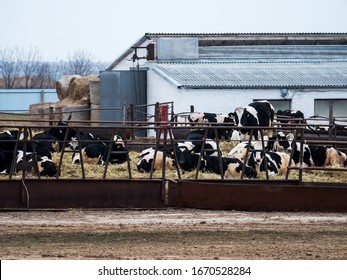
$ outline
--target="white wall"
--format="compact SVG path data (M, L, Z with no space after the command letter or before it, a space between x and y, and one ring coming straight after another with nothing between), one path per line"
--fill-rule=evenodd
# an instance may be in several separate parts
M152 70L148 70L148 77L147 96L148 104L153 104L157 102L174 102L174 113L190 112L190 105L194 106L195 111L200 111L227 114L236 108L248 105L255 99L274 99L278 100L283 99L280 89L180 89L176 87ZM314 99L347 99L347 89L309 89L299 90L289 89L285 99L292 99L292 109L300 110L307 116L314 116ZM113 70L128 70L135 65L131 62L132 53L115 66ZM146 49L138 49L138 56L146 56ZM145 66L146 60L138 60L139 66ZM146 46L149 42L147 39L141 46ZM147 112L151 114L154 112Z
M148 70L148 103L153 104L156 102L174 102L174 113L190 112L190 105L194 106L195 111L199 111L226 114L233 111L238 107L243 107L249 104L255 99L274 99L279 100L292 99L292 109L299 110L303 112L305 116L314 116L314 99L340 99L347 98L347 89L310 89L301 90L289 89L287 95L283 99L280 89L180 89L175 86L152 70Z

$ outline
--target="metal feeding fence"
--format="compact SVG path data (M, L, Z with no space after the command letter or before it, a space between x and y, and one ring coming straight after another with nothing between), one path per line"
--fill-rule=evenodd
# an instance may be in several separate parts
M347 211L347 169L343 167L339 168L325 167L305 167L302 163L302 157L299 165L288 168L286 175L281 177L270 177L268 173L255 179L246 179L243 175L238 179L226 179L221 169L220 174L207 174L197 168L191 172L184 172L177 166L172 170L168 170L165 165L165 158L171 156L177 161L177 155L167 155L166 147L184 139L177 137L182 130L199 129L204 131L200 154L206 149L207 131L212 130L216 137L220 128L237 129L237 127L222 125L216 126L198 122L193 128L186 122L177 122L165 121L157 115L155 122L141 121L104 122L102 127L91 126L91 122L73 121L74 125L56 125L34 126L32 120L22 121L17 125L6 125L6 121L0 123L0 131L15 130L19 133L17 138L12 140L1 140L2 144L13 141L15 154L21 148L24 154L20 172L14 155L9 173L0 176L0 209L51 209L82 208L144 208L148 209L172 207L260 211ZM104 166L84 162L81 149L70 150L68 134L72 130L76 132L75 144L79 147L83 146L82 132L103 136L104 143L110 147L116 134L123 139L125 149L114 153L123 153L127 160L122 164L110 164L109 159L113 152L109 148ZM60 151L52 154L52 159L58 168L54 177L42 177L35 156L27 162L25 154L36 154L34 134L51 128L57 128L64 131L64 137L59 140ZM158 171L152 168L148 173L140 173L136 167L138 152L153 146L156 152L162 148L164 161ZM347 149L345 140L312 140L306 137L306 124L283 125L280 130L291 131L295 136L294 141L304 144L335 145ZM231 141L215 138L220 169L221 167L221 155L236 144ZM312 179L308 179L306 175L316 171L325 172L321 181L315 173ZM80 154L79 164L71 164L72 154ZM146 137L136 136L135 130L155 135ZM169 107L161 110L157 108L164 116L168 115ZM339 182L332 182L340 173L343 179ZM265 133L266 127L258 127L261 134ZM262 150L266 147L262 141ZM332 180L325 180L327 175Z

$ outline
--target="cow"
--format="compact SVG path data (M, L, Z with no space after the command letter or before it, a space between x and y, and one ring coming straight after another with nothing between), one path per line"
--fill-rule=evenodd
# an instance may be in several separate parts
M211 122L217 122L217 114L213 113L197 112L192 112L188 117L188 119L192 126L194 123Z
M121 164L127 161L127 150L124 145L124 143L121 137L117 135L114 135L112 143L109 144L101 141L93 141L81 149L81 153L83 158L83 162L94 164L98 164L105 165L107 161L112 164ZM80 158L80 154L76 149L72 156L72 163L79 164L81 160ZM111 152L108 151L111 146ZM90 140L92 138L87 138Z
M113 137L113 141L111 144L111 150L109 151L110 144L106 143L107 145L107 150L101 158L101 164L105 166L106 161L109 161L109 163L114 164L121 164L127 161L128 157L128 154L127 149L124 144L122 137L118 135L114 135Z
M227 169L224 174L224 177L227 179L242 179L242 171L244 165L244 172L243 177L248 178L257 178L257 173L255 169L246 165L243 164L240 160L236 159L237 160L233 163L229 163Z
M277 119L281 124L285 124L287 123L291 124L300 123L304 123L304 113L298 110L292 110L288 109L286 110L279 110L276 112L277 118Z
M0 133L0 149L8 151L13 151L15 148L15 141L17 140L18 136L18 131L14 130L7 130L5 131ZM22 132L18 140L22 140L24 136Z
M264 100L262 101L258 101L250 103L249 105L243 108L243 107L236 108L234 113L235 119L235 124L239 127L243 127L239 130L242 134L241 140L246 140L246 134L250 134L250 129L243 128L249 126L255 127L259 126L266 127L271 127L274 119L274 112L275 114L274 107L268 101ZM255 140L259 140L258 129L254 129L254 133L253 133ZM273 136L271 129L268 133L269 137Z
M244 160L247 154L247 149L249 153L250 152L256 150L262 150L263 146L262 142L260 141L255 141L247 142L249 141L246 141L239 143L232 149L230 151L227 155L227 157L233 158L237 158L241 160ZM266 142L264 142L264 151L266 148Z
M164 154L162 151L157 151L156 156L154 162L155 149L151 148L150 148L141 152L139 161L137 163L137 170L140 172L150 172L153 164L153 171L159 170L162 169L163 164ZM165 168L170 170L174 168L175 166L175 162L172 158L168 157L165 157Z
M230 178L229 174L233 174L234 177L235 172L238 173L242 170L243 163L238 159L237 158L221 157L220 156L220 160L217 156L205 156L203 157L204 163L204 167L202 171L215 173L220 175L225 174L230 164L235 164L230 169L235 168L235 170L234 171L230 171L227 173ZM245 166L245 177L250 178L255 178L256 176L256 172ZM221 163L222 170L221 171L220 164Z
M58 171L56 164L50 159L46 156L41 156L37 158L38 169L41 177L42 176L52 177L57 175Z
M265 172L267 167L268 174L272 176L277 174L278 175L283 175L287 170L288 166L292 165L288 162L290 161L290 157L288 154L279 152L272 152L256 151L252 151L248 159L247 164L249 166L253 168L258 172Z
M310 150L312 159L314 166L320 167L333 166L337 166L342 167L346 166L346 154L331 147L312 145L308 145L308 146Z
M46 156L51 159L51 152L59 152L60 150L60 146L58 140L53 136L43 132L44 133L39 133L33 136L34 145L35 149L35 152L42 156Z
M17 154L15 160L16 163L14 173L16 173L21 170L25 170L29 172L29 173L33 173L34 165L36 160L37 167L38 173L39 171L40 176L44 176L51 177L56 176L58 172L58 169L55 163L51 159L46 156L36 155L34 153L28 152L25 153L25 161L24 158L24 151L18 149Z
M216 129L212 128L208 130L207 137L211 139L217 138L220 139L224 139L229 140L233 131L233 129L223 128L220 127L224 126L224 127L229 125L234 126L234 118L233 116L225 115L221 115L223 114L218 115L214 113L195 112L188 116L188 120L190 121L192 126L193 124L197 122L209 123L211 126L216 127Z
M314 166L314 163L312 158L311 151L309 145L296 142L292 142L292 149L291 153L292 155L292 159L295 165L298 166L300 162L300 159L301 149L302 147L303 154L302 159L303 167L309 167Z
M290 133L286 134L282 132L275 133L277 134L273 136L268 139L268 142L266 148L267 151L280 152L284 152L289 153L292 149L292 143L294 139L294 134Z
M12 161L14 157L14 155L13 151L4 150L0 149L0 173L5 174L9 174L10 172Z
M344 167L347 165L347 156L345 153L338 150L332 147L323 146L319 145L314 145L302 144L298 142L294 143L293 141L292 145L292 152L291 150L293 161L297 167L300 163L300 150L302 145L303 154L302 159L303 167L325 167L329 166Z
M89 131L88 133L80 132L79 135L79 140L77 135L76 136L72 136L68 145L72 150L75 150L82 149L90 144L96 144L94 143L102 144L106 145L107 139L91 133ZM79 144L78 140L79 141L81 142Z
M101 164L101 157L107 152L108 148L106 145L101 144L97 143L93 143L88 145L81 150L81 154L83 158L83 162L85 163L96 164ZM81 160L80 157L80 153L78 152L74 152L72 156L72 163L75 164L79 164Z
M44 132L45 133L54 136L59 142L61 146L63 144L61 144L65 137L66 134L66 140L70 141L72 138L77 136L77 132L75 129L68 127L68 123L67 123L63 121L59 121L56 127L52 127Z

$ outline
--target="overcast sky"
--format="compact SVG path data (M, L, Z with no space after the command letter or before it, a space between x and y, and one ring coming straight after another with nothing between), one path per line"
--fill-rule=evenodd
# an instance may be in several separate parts
M17 47L28 49L35 47L39 49L44 60L56 61L61 59L65 60L77 50L86 51L102 62L111 62L147 32L152 33L227 33L296 32L347 32L347 0L215 0L211 1L201 0L176 0L172 1L158 0L0 0L0 48L9 47Z

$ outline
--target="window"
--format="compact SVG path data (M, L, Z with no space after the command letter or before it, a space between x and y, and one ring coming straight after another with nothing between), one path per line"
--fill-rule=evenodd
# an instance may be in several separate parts
M341 116L347 116L347 99L316 99L314 102L314 111L315 115L325 117L329 117L329 103L332 102L332 106L333 114L334 117Z
M286 110L291 109L291 100L285 99L275 99L273 100L269 99L265 99L268 101L272 104L276 113L279 110ZM261 99L256 99L258 100L253 100L256 101L261 101Z

